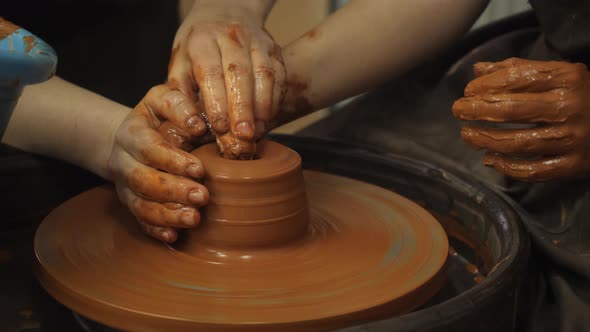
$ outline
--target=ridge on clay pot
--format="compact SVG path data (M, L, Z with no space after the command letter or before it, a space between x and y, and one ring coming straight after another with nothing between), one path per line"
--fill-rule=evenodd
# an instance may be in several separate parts
M234 160L226 159L219 155L215 144L207 144L191 152L200 159L205 167L206 173L203 184L209 189L210 198L208 204L202 211L202 220L200 225L187 233L182 250L189 254L195 250L195 246L232 247L260 247L281 245L303 237L309 225L309 210L301 166L301 159L298 153L277 143L264 140L257 145L257 158L253 160Z

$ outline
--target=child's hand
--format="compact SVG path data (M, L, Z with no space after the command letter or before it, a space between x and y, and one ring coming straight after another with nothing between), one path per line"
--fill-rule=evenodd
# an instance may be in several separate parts
M286 74L280 48L263 27L265 13L250 8L255 2L218 1L213 4L195 4L176 34L169 68L168 83L203 105L207 121L216 137L221 151L225 157L244 159L251 158L255 150L254 146L255 140L269 131L269 124L277 115L280 103L285 93L285 80Z
M209 194L206 188L194 180L201 178L204 174L203 166L197 158L180 148L192 149L192 145L186 145L205 134L207 129L196 104L180 92L164 85L160 85L151 89L144 98L129 114L117 130L112 152L109 161L109 169L114 180L119 198L133 213L146 233L164 242L174 242L177 238L177 229L195 227L201 218L197 209L207 203Z

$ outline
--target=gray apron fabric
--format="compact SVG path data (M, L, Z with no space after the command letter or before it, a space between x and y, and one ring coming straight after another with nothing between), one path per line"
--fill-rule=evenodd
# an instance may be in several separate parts
M433 69L425 65L371 93L300 134L323 136L380 147L392 152L427 161L445 168L477 177L510 199L523 215L524 222L535 244L530 274L530 306L522 309L528 316L524 318L528 331L551 332L590 331L590 180L548 182L532 184L512 180L483 165L482 160L484 151L476 151L462 142L460 138L461 122L453 117L451 107L454 101L462 96L464 87L473 78L472 65L480 61L500 61L510 57L546 60L550 59L587 62L590 46L590 12L585 1L537 1L531 1L541 27L512 31L487 41L463 56L451 66L440 79L430 80L427 73Z

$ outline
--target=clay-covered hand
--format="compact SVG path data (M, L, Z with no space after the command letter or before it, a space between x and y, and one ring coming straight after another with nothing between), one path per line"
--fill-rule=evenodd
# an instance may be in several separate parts
M165 85L160 85L151 89L144 98L128 115L117 130L108 166L120 199L133 213L146 233L164 242L174 242L177 238L177 229L195 227L201 218L197 209L207 203L209 194L206 188L194 180L201 178L204 173L203 165L196 157L184 151L170 139L178 135L199 137L206 132L206 125L200 116L198 108L190 99L180 92ZM171 131L175 132L167 138L162 133Z
M534 61L515 58L496 63L479 63L474 66L476 78L467 85L464 97L456 101L453 107L453 114L461 120L480 121L479 125L469 124L463 127L461 133L463 140L477 148L488 150L484 159L485 164L508 176L525 181L544 181L584 177L590 175L590 74L584 64L555 61ZM528 124L528 128L512 129L492 128L485 123Z
M219 146L225 157L247 159L253 157L255 140L260 137L269 130L269 124L278 113L279 105L285 93L284 83L286 74L280 48L263 27L264 20L274 1L253 1L220 0L216 1L196 1L176 34L169 67L168 83L199 102L205 110L206 119L215 135Z

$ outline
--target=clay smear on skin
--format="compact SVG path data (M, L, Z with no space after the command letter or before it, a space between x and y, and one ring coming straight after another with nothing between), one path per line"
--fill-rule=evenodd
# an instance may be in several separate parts
M19 29L20 27L0 17L0 40L2 40L10 35L15 31Z
M457 100L453 106L453 112L459 119L469 121L475 120L507 123L554 124L546 128L502 131L471 127L462 128L462 137L465 142L478 148L487 148L489 151L484 158L484 164L512 177L528 180L545 181L556 178L567 178L576 173L580 167L570 155L563 155L583 145L570 133L575 133L581 121L587 121L579 102L580 89L586 89L589 81L588 69L584 64L553 61L536 61L512 58L498 63L478 63L473 67L477 78L470 82L465 89L465 97ZM517 160L511 156L554 155L559 157L526 161ZM500 110L514 109L511 113ZM506 155L496 155L504 150ZM546 150L548 143L554 146ZM582 104L587 100L583 99Z
M286 98L288 103L289 101L293 104L278 116L282 117L279 122L284 123L295 119L306 114L313 109L313 106L305 95L309 87L307 82L296 76L292 75L286 82L286 86L288 97ZM291 109L291 112L287 112L287 109Z
M238 25L232 25L229 27L228 36L229 38L238 45L238 47L242 48L243 46L241 41L240 40L239 35L241 32L241 31Z
M319 35L317 29L313 29L309 31L304 35L309 39L312 40L315 40Z

